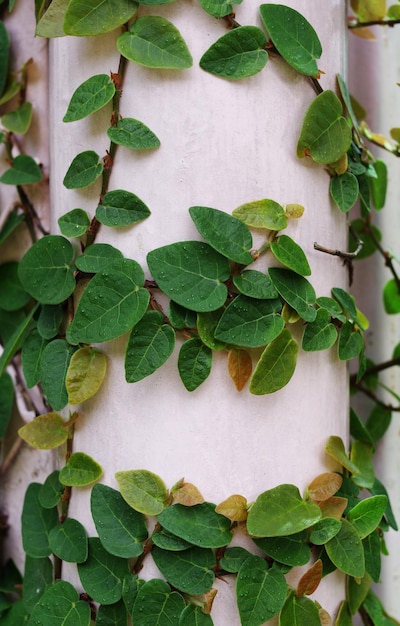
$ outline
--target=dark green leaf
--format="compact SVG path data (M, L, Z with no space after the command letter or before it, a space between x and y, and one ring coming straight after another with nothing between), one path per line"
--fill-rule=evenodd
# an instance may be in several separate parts
M350 172L346 171L341 175L332 177L330 184L330 194L333 199L342 213L347 213L354 205L358 198L359 187L357 178Z
M398 286L396 280L392 277L385 285L383 291L383 301L386 314L396 314L400 312L400 294Z
M350 408L350 433L353 438L370 443L370 444L374 444L374 441L364 423L357 414L351 406Z
M317 298L316 303L322 308L326 309L330 314L333 318L337 319L342 322L346 322L346 317L343 313L342 308L337 301L332 298L323 296Z
M16 593L17 585L21 585L23 581L22 576L20 572L12 558L8 558L8 559L4 561L0 575L0 592L5 594L12 593Z
M27 336L22 346L22 367L26 383L28 388L31 388L39 382L40 378L40 364L42 353L48 342L44 339L40 335L36 329L33 329Z
M216 563L215 555L211 549L205 549L197 547L192 547L186 550L175 552L163 550L155 546L152 551L152 555L159 570L171 585L181 591L191 594L203 594L210 590L213 584L215 577L213 570Z
M228 547L224 552L223 556L219 562L220 567L230 573L237 573L240 569L244 562L248 557L253 555L249 551L243 548L238 546Z
M261 71L265 66L268 60L268 54L265 49L267 41L265 36L262 30L255 26L241 26L228 32L215 42L203 55L200 60L200 67L205 70L218 76L231 79L239 79L251 76Z
M256 395L262 395L275 392L285 386L290 380L294 372L296 366L298 350L298 345L287 329L283 329L279 336L266 346L257 364L250 383L250 392Z
M24 214L19 214L17 210L12 210L9 215L2 227L0 231L0 245L2 245L15 230L21 222L25 220Z
M386 199L387 184L387 180L388 176L387 167L384 161L380 160L376 160L373 165L376 173L377 174L376 178L369 178L370 187L372 199L374 206L376 210L380 210L384 207Z
M99 155L93 151L84 151L76 156L71 163L65 176L63 182L64 186L68 189L74 189L86 187L94 182L103 172L103 162L99 160Z
M337 338L337 331L335 326L331 322L331 317L329 313L326 309L321 308L317 310L316 319L305 326L302 342L302 348L306 351L315 351L329 349L335 342Z
M266 562L261 557L252 555L248 557L241 567L238 573L236 589L237 600L241 623L247 626L260 626L279 612L285 601L287 590L286 582L283 573L279 569L274 567L270 568Z
M45 591L47 587L51 585L53 581L53 565L49 557L34 558L27 555L25 561L23 588L23 601L28 612L32 612L34 607Z
M11 168L5 171L0 178L0 183L12 185L26 185L38 182L42 180L42 171L34 159L28 155L22 154L17 156L13 159Z
M43 508L39 501L39 492L41 488L41 483L30 483L25 494L21 520L22 528L22 543L26 554L32 557L48 557L51 553L48 536L51 529L57 524L58 516L56 508L48 509Z
M361 578L364 576L365 570L364 553L361 541L353 525L343 518L341 530L331 539L325 545L328 556L335 565L339 569L350 576Z
M4 437L11 417L14 400L14 386L12 378L6 370L0 376L0 440Z
M238 275L233 276L233 282L235 286L242 294L252 298L263 299L273 299L278 297L278 293L273 285L269 276L261 272L254 270L245 270Z
M364 243L360 251L355 258L356 260L360 260L372 255L377 249L375 241L380 242L382 238L382 233L374 224L366 224L364 220L360 219L356 219L351 222L351 228L349 234L349 248L352 253L358 248L358 241L355 239L353 231L359 239Z
M174 625L179 624L179 617L185 607L185 603L183 598L178 592L171 592L169 585L160 579L152 579L144 584L139 590L132 611L132 621L140 626L152 626L156 624L161 626Z
M174 301L170 301L168 309L168 318L172 326L177 329L190 328L195 328L196 326L197 314L194 312L181 306Z
M283 58L297 71L317 78L319 73L316 61L322 55L322 48L317 34L314 29L304 16L290 7L277 4L264 4L260 6L260 12L262 20L276 49Z
M15 354L20 348L24 338L28 331L33 317L39 305L38 304L32 308L30 312L18 325L4 344L4 350L0 358L0 377ZM19 318L17 316L18 321L19 323Z
M140 588L146 582L143 580L138 578L138 575L130 573L124 577L123 583L122 594L122 599L126 607L129 614L131 614L134 603L138 592Z
M84 254L76 258L76 265L79 270L89 273L96 273L103 270L107 270L114 261L122 259L123 255L120 251L109 244L101 243L95 243L85 248Z
M364 347L364 341L360 332L354 329L352 322L348 321L341 327L339 335L338 354L340 360L348 360L357 357Z
M58 505L61 499L64 489L64 485L61 484L59 480L59 470L54 470L46 479L41 488L38 495L39 501L42 507L47 508L52 508Z
M9 60L10 38L6 28L3 22L0 20L0 97L2 96L7 83Z
M356 579L349 577L347 581L347 591L346 595L350 611L352 615L356 614L360 608L366 597L370 587L371 579L367 572L362 579Z
M12 132L18 134L25 134L28 130L31 122L32 116L32 104L28 102L23 102L20 107L13 111L2 116L1 121L3 127Z
M137 3L130 0L87 0L83 3L78 0L71 0L68 4L63 27L66 34L77 36L90 36L102 34L113 30L121 26L134 16L137 10Z
M361 214L363 218L370 213L371 209L370 202L370 191L369 180L368 175L364 174L357 177L359 185L359 196L361 208Z
M183 540L162 528L152 533L152 540L154 544L161 548L165 550L174 551L178 551L185 550L191 546L190 542Z
M107 130L107 134L111 141L119 145L136 150L146 150L156 148L160 146L160 141L156 135L143 123L135 119L126 117L119 120L118 121L116 126L112 126Z
M113 97L115 93L115 88L114 84L109 76L105 74L99 74L89 78L81 84L79 86L72 95L67 111L63 119L64 122L70 122L82 119L105 106Z
M287 225L287 219L284 208L275 201L268 199L264 199L242 204L234 210L232 214L249 226L255 228L277 231L284 229Z
M0 265L0 308L7 311L15 311L24 307L30 300L30 296L23 288L18 275L18 262L10 261Z
M110 605L100 605L97 613L96 622L96 626L127 626L127 610L122 600L114 604Z
M12 604L10 609L6 613L2 615L2 626L25 626L30 617L28 613L22 600L19 600Z
M199 338L203 344L212 350L223 350L227 348L225 341L219 341L215 336L215 331L216 329L224 309L222 308L210 313L197 313L197 329L199 336Z
M69 517L63 523L52 528L49 534L49 544L52 552L59 558L67 562L80 563L86 560L88 553L88 541L85 529L79 521Z
M104 549L98 538L89 538L89 555L87 560L83 563L78 563L78 574L85 591L97 602L108 605L118 602L122 596L122 581L129 571L127 560L112 555Z
M148 311L134 327L128 341L125 358L125 376L128 383L137 382L150 375L165 363L172 353L175 343L175 333L171 326L164 323L164 315L158 311Z
M380 582L381 568L381 548L380 531L376 530L369 535L362 541L364 550L366 570L376 584Z
M119 35L117 42L117 48L124 57L147 67L169 69L185 69L192 66L193 60L185 42L177 28L165 18L158 16L143 16L136 20L131 26L129 31Z
M307 564L310 560L311 554L310 548L307 542L308 538L306 530L286 537L268 537L255 539L256 545L268 556L278 562L291 566L299 566Z
M231 344L248 347L260 347L265 345L275 339L281 332L284 326L284 321L280 314L282 306L280 300L258 300L241 295L239 295L231 302L225 310L219 322L215 332L215 337L220 340Z
M229 530L230 526L230 520L226 517L215 512L215 505L205 502L190 507L178 504L172 505L164 509L158 516L158 521L166 530L198 547L207 548L215 548L227 545L231 541L232 536Z
M381 405L376 404L372 410L368 418L366 423L366 427L368 431L374 442L377 442L384 435L388 428L391 422L392 413L389 408L380 406Z
M67 581L57 580L47 589L33 609L30 618L31 623L43 626L90 626L90 607L88 602L79 599L78 591Z
M62 305L54 305L46 304L41 306L39 317L37 323L37 330L41 337L46 340L52 339L57 333L63 319L64 313Z
M178 368L179 374L184 385L188 391L193 391L199 387L210 374L212 365L212 351L197 338L192 338L183 343L180 350L178 360Z
M275 287L284 300L306 321L311 322L315 320L317 312L314 306L316 299L316 295L314 289L307 279L297 274L291 270L280 268L269 268L269 275Z
M79 237L85 234L87 230L90 225L90 220L86 212L80 208L76 208L61 216L58 220L58 224L60 228L62 234L66 237Z
M317 545L322 545L331 539L338 533L341 528L341 522L337 519L325 517L312 526L309 538L311 542Z
M102 475L103 471L101 467L93 458L86 454L81 452L74 452L69 458L65 466L60 470L59 479L63 485L81 487L91 484L99 479Z
M102 203L96 208L96 217L98 221L107 226L116 227L125 227L136 223L146 218L150 215L150 211L146 205L134 194L130 192L121 190L115 190L107 193L102 197Z
M179 622L179 626L213 626L213 622L211 616L208 614L203 612L202 608L191 603L189 603L183 611L180 616Z
M297 597L293 591L288 596L280 614L280 626L320 626L321 623L318 606L310 599L306 597Z
M286 235L280 235L276 240L272 242L270 248L276 259L286 267L303 276L307 276L311 274L311 269L305 254L301 247L288 236Z
M64 339L56 339L47 344L43 349L40 362L40 378L42 382L44 392L52 408L56 411L58 411L65 407L68 402L68 396L65 384L65 380L71 357L76 348L71 346Z
M205 11L214 17L219 18L223 17L232 13L234 10L232 5L241 4L242 0L200 0L200 4Z
M331 290L335 299L339 302L343 309L350 317L352 321L355 321L357 317L357 311L355 303L354 296L353 296L344 290L340 288L335 287Z

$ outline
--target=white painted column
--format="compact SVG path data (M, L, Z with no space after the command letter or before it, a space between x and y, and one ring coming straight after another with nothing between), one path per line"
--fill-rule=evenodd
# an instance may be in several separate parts
M329 179L322 167L296 159L296 144L305 110L315 96L310 84L279 59L270 60L262 73L238 83L212 77L199 68L198 61L205 50L225 32L222 24L204 13L196 3L188 2L155 7L150 13L164 15L180 29L194 57L194 68L183 72L155 71L130 63L126 74L121 105L121 115L140 119L161 138L160 149L141 155L119 147L109 189L124 188L138 195L151 208L152 216L140 225L118 232L102 227L97 240L119 246L126 256L145 264L146 252L165 244L198 237L187 210L194 205L209 206L230 212L244 202L269 197L283 204L293 202L305 205L305 216L291 224L287 232L304 247L313 270L312 281L318 295L329 295L331 286L346 287L347 275L338 259L313 251L314 240L331 248L346 248L345 220L329 202ZM124 382L123 356L127 337L102 345L109 356L109 369L103 390L83 407L84 416L76 431L74 448L92 455L104 468L104 481L115 487L114 472L142 467L159 474L170 487L183 476L198 487L208 501L219 502L234 493L242 493L250 502L260 493L281 483L295 483L301 490L317 474L333 467L323 449L329 434L348 438L348 400L346 366L338 361L334 352L300 354L297 369L288 387L270 396L254 397L246 390L238 394L228 376L225 356L216 354L211 376L197 391L188 394L179 379L175 356L152 376L131 386ZM63 190L62 181L69 164L78 152L93 149L103 156L109 143L105 134L111 112L107 107L86 120L64 125L62 119L74 89L91 75L117 70L118 59L115 47L115 34L95 39L65 38L51 42L51 143L53 232L58 232L57 218L77 206L94 215L100 185L79 191ZM335 88L335 73L345 71L345 13L343 0L293 1L289 4L304 14L314 25L325 49L320 64L323 87ZM238 626L239 620L234 606L233 589L222 583L214 603L213 618L216 626ZM344 592L340 576L334 591L331 577L314 596L333 614ZM74 490L70 511L93 532L88 503L89 490ZM240 24L259 24L258 3L247 0L237 6L236 19Z

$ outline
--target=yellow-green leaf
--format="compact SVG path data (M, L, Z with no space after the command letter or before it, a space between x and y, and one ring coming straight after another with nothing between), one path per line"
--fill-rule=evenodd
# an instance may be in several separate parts
M71 404L78 404L83 402L97 393L104 379L107 366L107 359L104 353L92 347L83 347L78 350L72 355L66 376L66 387L68 395L68 402Z
M66 428L66 423L60 415L53 412L38 416L30 422L21 427L18 432L19 436L30 445L35 448L48 450L59 446L67 440L68 436L68 428Z

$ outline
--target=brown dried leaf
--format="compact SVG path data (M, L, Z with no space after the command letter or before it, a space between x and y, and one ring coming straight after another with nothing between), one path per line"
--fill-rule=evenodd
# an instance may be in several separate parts
M328 612L325 609L321 608L319 610L319 614L321 625L322 626L332 626L332 621L331 617Z
M204 594L205 606L204 604L203 611L204 613L209 614L211 613L213 602L218 591L214 588L211 588L208 592Z
M223 515L232 521L241 522L246 521L248 513L247 510L247 502L246 498L240 495L235 494L229 497L221 503L216 507L215 511Z
M322 578L323 566L322 562L319 558L305 573L300 579L298 583L297 588L296 594L299 598L305 595L311 595L317 589Z
M340 520L346 508L348 502L346 498L338 497L339 496L334 496L318 504L322 512L322 517L324 518L328 517Z
M353 34L359 37L367 40L371 40L371 41L376 39L375 35L373 33L370 28L366 27L361 27L359 28L352 28L351 31Z
M314 501L319 502L327 500L339 490L343 481L342 476L336 473L330 472L326 472L319 475L308 485L307 492L309 498Z
M301 218L304 212L304 206L303 206L299 204L290 204L285 204L284 208L286 215L289 218L294 218L296 219Z
M240 349L230 349L228 355L228 371L238 391L241 391L247 382L251 375L252 369L252 360L250 355L247 351Z
M204 499L202 495L196 486L190 483L182 482L178 488L172 490L173 502L178 503L185 506L192 506L203 503Z

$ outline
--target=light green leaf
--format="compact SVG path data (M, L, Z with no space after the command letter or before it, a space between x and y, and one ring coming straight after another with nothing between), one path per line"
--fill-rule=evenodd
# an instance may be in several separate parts
M91 494L91 512L102 546L110 553L119 557L131 558L139 556L143 551L143 541L148 537L147 528L144 517L136 511L126 502L118 491L106 485L96 484L93 488Z
M222 307L221 309L207 313L197 313L197 329L199 336L199 338L203 344L212 350L223 350L227 348L226 343L215 338L215 330L218 324L224 310Z
M332 177L330 183L330 194L333 199L342 213L347 213L354 205L358 198L359 190L359 186L357 178L350 172L346 171L341 175Z
M284 229L287 225L287 219L285 211L283 207L274 201L269 199L261 199L263 200L254 201L241 205L234 210L232 214L249 226L255 228L277 231Z
M102 476L103 472L101 467L93 458L86 454L81 452L74 452L69 458L65 466L60 470L59 479L63 485L81 487L89 485L96 481Z
M195 337L184 342L181 347L178 358L178 371L185 388L189 391L193 391L199 387L210 374L212 365L212 350Z
M216 563L215 555L211 549L207 549L196 547L191 547L183 551L175 552L164 550L155 546L152 551L152 555L156 565L163 575L172 586L185 593L194 594L202 594L208 592L211 588L214 582L215 576L213 569Z
M189 603L183 611L180 616L179 621L179 626L213 626L213 622L211 616L208 614L203 612L202 608L191 603Z
M260 6L260 12L262 20L276 49L279 53L294 69L303 74L315 77L319 75L316 59L319 59L322 53L322 47L317 34L314 29L304 16L292 8L277 4L264 4Z
M306 321L313 322L316 318L317 311L314 307L316 300L316 295L314 289L309 281L305 278L297 274L291 270L280 268L269 268L268 272L275 287L284 300Z
M33 158L28 155L22 154L17 156L13 159L11 168L5 171L0 178L0 183L12 185L26 185L35 183L42 180L42 172L39 166Z
M96 210L96 217L98 221L107 226L114 227L123 227L134 224L146 218L150 215L150 211L146 205L134 194L130 192L121 190L115 190L106 193L103 197L101 203Z
M400 313L400 295L398 287L396 280L392 277L385 285L383 291L383 301L386 314L396 314Z
M36 385L40 379L40 361L43 350L48 343L38 332L35 328L27 336L22 346L22 351L21 355L23 372L26 383L29 389Z
M144 16L137 19L131 26L129 31L120 35L117 40L117 47L120 53L129 60L134 61L147 67L169 69L185 69L191 67L193 62L192 57L183 38L177 28L165 18L158 16Z
M164 509L158 516L158 520L162 527L171 533L199 547L206 548L215 548L225 546L230 543L232 536L229 529L231 523L228 518L215 512L215 505L207 502L191 506L186 506L179 504L172 505Z
M314 99L306 112L297 146L297 155L300 159L309 154L317 163L326 164L333 163L339 160L344 153L350 148L352 137L351 129L342 115L342 106L340 101L333 91L329 90L325 90Z
M245 560L238 573L236 588L237 601L241 622L247 626L261 626L265 621L269 620L280 611L285 601L287 590L287 586L283 573L277 568L273 567L269 568L268 564L259 556L251 555Z
M269 537L259 538L254 540L257 546L268 556L278 562L292 567L304 565L308 563L311 556L311 552L308 543L308 535L305 530L285 537Z
M234 12L233 5L241 4L242 0L200 0L200 4L205 11L214 17L219 18L226 16Z
M82 403L97 393L102 384L106 373L107 365L107 358L104 353L92 347L87 346L79 349L72 355L66 375L66 388L68 395L68 402L73 405Z
M125 376L128 383L137 382L150 375L163 365L172 353L175 345L175 332L169 325L164 323L164 315L158 311L148 311L138 323L134 327L129 338L125 356Z
M0 308L6 311L16 311L24 307L30 300L30 296L24 289L19 279L18 270L19 264L15 261L10 261L0 265Z
M233 282L235 286L242 294L252 298L261 299L274 299L278 297L278 293L273 285L271 280L268 275L256 270L245 270L239 274L233 276Z
M372 489L375 481L374 469L372 459L374 448L370 443L355 440L351 448L350 458L352 463L357 467L357 471L353 472L352 480L358 487L363 488Z
M363 539L377 528L387 507L388 499L385 495L376 495L363 500L350 510L347 516L348 521L352 523L361 539Z
M22 89L22 84L17 81L16 73L10 73L7 78L6 88L3 92L0 98L0 106L11 101Z
M62 417L58 413L51 412L37 417L20 428L17 432L21 438L34 448L48 450L59 446L67 440L69 433L66 423Z
M77 591L69 582L61 580L57 580L47 589L38 602L33 608L29 621L33 624L37 624L41 626L90 626L91 621L90 608L89 603L80 599Z
M195 224L197 229L207 243L222 255L235 262L240 264L247 265L253 262L253 257L250 251L253 243L250 231L242 221L222 211L208 207L196 206L189 209L190 215Z
M14 402L14 385L11 377L6 370L0 377L0 441L5 436L11 415Z
M297 487L289 484L284 484L278 486L259 495L256 501L249 510L247 521L247 529L250 535L257 537L280 537L294 534L308 528L317 522L321 518L322 514L321 509L313 502L303 500Z
M37 558L50 556L51 552L48 537L50 530L57 524L58 516L56 508L46 509L42 507L39 501L39 492L41 488L41 483L30 483L26 491L23 506L21 521L22 527L21 531L23 548L27 555Z
M341 530L331 539L325 545L326 551L330 559L336 567L348 575L358 578L363 578L365 571L364 550L360 539L354 526L347 520L343 518Z
M64 186L69 189L83 188L93 183L103 172L103 162L99 160L99 155L93 151L84 151L76 156L71 163L65 176L63 182Z
M118 472L114 475L117 481L123 498L132 508L141 513L154 516L159 514L163 509L168 496L168 492L165 484L159 476L147 470L131 470Z
M90 225L90 220L86 212L80 208L76 208L61 216L58 220L58 224L62 234L66 237L79 237L85 234L87 230Z
M1 121L3 127L12 132L18 134L25 134L29 129L32 117L32 104L28 102L23 102L20 107L13 111L2 116Z
M230 268L228 260L213 249L208 244L196 241L189 241L185 242L179 242L156 249L148 253L147 260L150 271L162 291L177 303L189 309L199 312L207 312L220 308L225 302L227 295L227 288L224 282L229 278Z
M112 126L107 130L107 134L111 141L117 144L136 150L144 150L153 149L159 147L160 141L156 135L143 123L135 119L126 117L119 120L118 121L116 126Z
M353 474L359 472L358 468L349 458L346 452L343 441L340 437L336 436L330 436L325 447L326 452L339 462L343 467Z
M66 375L68 370L70 360L76 348L71 346L64 339L55 339L46 345L43 350L40 362L40 378L42 382L44 392L52 408L56 411L60 410L65 407L68 402L68 396L65 384Z
M270 248L275 258L288 268L303 276L307 276L311 275L311 269L305 254L301 247L288 236L286 235L280 235L275 241L271 242Z
M121 26L134 16L137 10L138 4L132 0L87 0L83 3L79 0L70 0L65 16L63 27L66 34L77 36L88 36L99 35L113 30Z
M260 347L266 345L277 337L283 329L284 325L284 321L280 314L282 307L281 303L279 299L269 300L258 300L241 295L239 295L230 303L223 313L216 329L215 333L215 337L221 341L240 346L249 347Z
M117 260L123 259L122 252L109 244L101 243L96 243L88 246L85 250L83 255L76 258L76 267L83 272L91 273L95 273L106 270L110 267L113 262Z
M69 2L69 0L52 0L45 12L40 18L37 24L35 33L37 36L49 38L54 37L61 37L65 35L63 28L63 24L66 10Z
M113 604L119 601L122 596L122 588L123 580L129 572L128 561L124 559L112 555L104 549L100 541L97 537L89 538L89 555L86 561L82 563L78 563L78 572L80 580L85 590L91 597L96 602L107 605Z
M263 31L259 28L255 26L240 26L228 32L215 42L202 56L199 63L201 68L215 75L231 79L239 79L251 76L261 71L265 66L268 60L268 54L265 49L267 41Z
M294 372L296 365L298 350L298 345L287 329L283 329L279 336L266 346L258 362L250 382L250 392L256 395L262 395L272 393L284 387L290 380Z
M168 584L162 580L154 578L141 586L138 591L137 596L132 609L132 619L134 623L149 626L157 624L161 626L174 625L178 624L180 615L185 607L185 602L180 593L172 592Z
M70 122L82 119L105 106L113 97L115 93L115 87L110 77L106 74L99 74L91 77L78 86L71 98L63 122Z
M322 308L317 310L316 319L305 326L302 342L302 348L306 351L316 351L328 349L335 343L338 335L336 328L331 322L331 317L329 313L326 309Z
M318 605L310 599L306 597L297 597L294 592L290 592L281 611L279 625L282 626L320 626L321 622Z
M59 558L66 562L79 563L85 561L88 555L88 541L86 532L82 524L75 519L68 517L63 523L52 528L49 534L49 544L52 552Z

